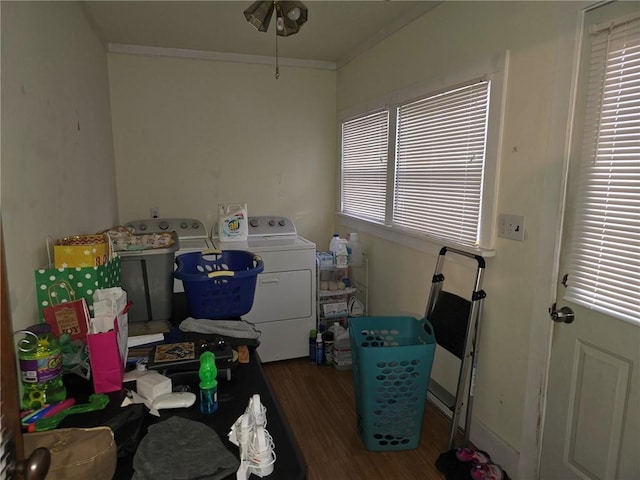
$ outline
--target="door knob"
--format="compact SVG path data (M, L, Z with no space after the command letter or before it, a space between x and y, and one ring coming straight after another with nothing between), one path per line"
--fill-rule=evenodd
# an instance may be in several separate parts
M34 450L29 457L25 459L21 462L17 462L9 466L9 472L10 478L18 478L18 476L22 476L25 480L44 480L50 467L51 457L50 451L47 448L41 447Z
M567 306L562 307L559 309L556 308L556 303L550 308L550 313L551 319L555 322L560 322L569 324L573 322L575 318L575 314L571 308Z

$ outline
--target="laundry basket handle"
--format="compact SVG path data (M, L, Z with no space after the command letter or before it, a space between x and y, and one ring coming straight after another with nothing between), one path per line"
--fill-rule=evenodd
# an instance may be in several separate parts
M435 331L430 321L425 317L424 317L420 320L422 327L422 329L430 336L435 336Z

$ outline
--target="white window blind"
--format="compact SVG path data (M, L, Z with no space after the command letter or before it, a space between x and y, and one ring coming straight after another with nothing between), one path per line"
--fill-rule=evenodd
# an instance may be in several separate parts
M489 91L489 81L482 81L407 104L398 109L398 127L393 224L440 238L451 240L456 244L474 247L478 245L484 163L486 146Z
M385 219L388 152L389 120L389 111L382 111L343 123L342 128L342 212L379 223L383 223Z
M574 227L566 298L589 308L629 321L640 322L640 17L593 34L584 137L581 158L580 180L578 190L578 205Z

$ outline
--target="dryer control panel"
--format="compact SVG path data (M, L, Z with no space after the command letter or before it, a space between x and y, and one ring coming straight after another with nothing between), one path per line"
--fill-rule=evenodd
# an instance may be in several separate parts
M296 236L297 232L294 223L289 219L285 217L275 216L249 216L249 221L248 236L275 236L279 235Z
M195 239L208 238L208 234L206 226L200 220L188 218L152 218L150 219L137 220L126 223L126 226L134 229L136 233L158 233L168 231L175 231L180 240L189 239Z

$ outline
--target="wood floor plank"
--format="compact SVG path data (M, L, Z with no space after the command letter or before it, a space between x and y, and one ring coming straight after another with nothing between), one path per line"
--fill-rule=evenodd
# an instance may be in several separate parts
M355 395L351 370L339 371L330 367L313 365L306 359L295 359L263 364L264 371L280 404L307 464L309 480L343 479L444 480L445 476L436 469L435 462L439 455L447 449L449 421L439 410L428 402L426 404L420 444L416 449L401 451L370 452L365 447L356 427Z

